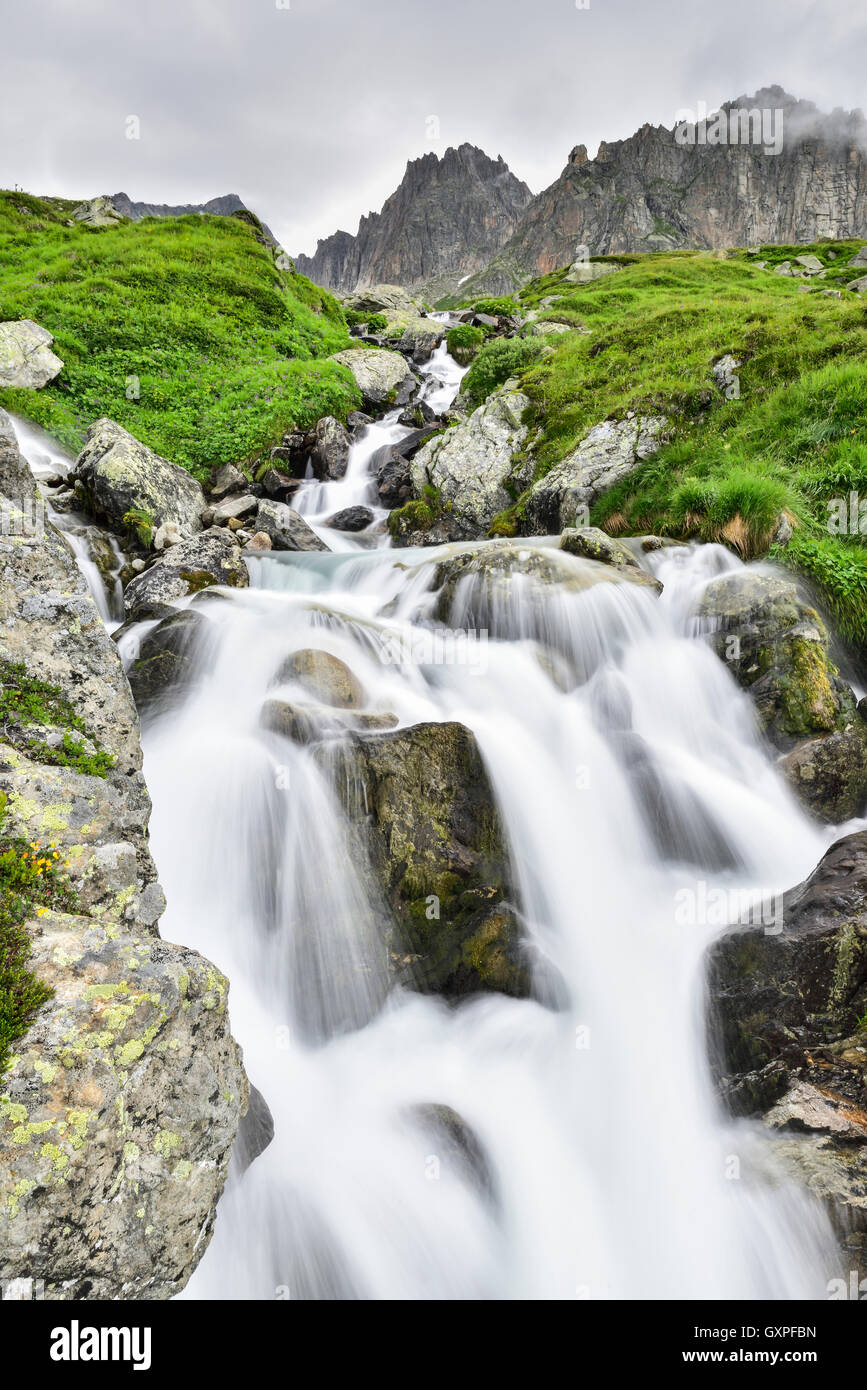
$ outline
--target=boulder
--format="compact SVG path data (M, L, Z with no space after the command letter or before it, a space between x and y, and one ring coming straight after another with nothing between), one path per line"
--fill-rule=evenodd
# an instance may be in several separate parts
M84 202L75 209L68 225L78 223L91 227L99 228L117 226L122 220L122 215L108 196L101 195Z
M213 508L211 524L217 527L227 526L234 521L241 522L253 515L257 510L260 500L249 492L238 496L230 496Z
M846 286L847 289L859 294L867 294L867 274L850 282Z
M391 905L396 923L389 954L391 966L400 981L420 990L455 997L482 990L526 996L531 984L515 915L507 903L510 896L508 856L490 784L473 735L459 723L418 725L391 733L347 736L335 787L367 848L376 884Z
M372 731L392 729L398 724L397 716L388 712L381 713L339 709L332 705L291 703L276 699L269 699L263 705L259 721L262 728L298 743L305 744L327 737L342 736L349 731Z
M418 381L409 370L405 358L399 353L384 349L363 348L345 350L336 354L330 359L348 368L356 381L366 408L388 405L406 405L418 385Z
M805 253L794 257L794 264L802 268L803 273L809 276L813 276L820 275L824 270L823 264L819 258L811 253Z
M704 587L695 615L709 642L754 703L761 728L773 746L784 755L780 767L803 802L819 819L836 823L862 813L867 799L867 726L857 708L852 690L841 680L828 655L828 634L817 612L801 601L795 586L789 579L744 568L723 576Z
M421 302L412 298L407 290L400 286L389 284L376 284L356 291L345 298L343 305L345 310L361 314L386 314L390 312L419 313L421 306Z
M314 474L318 479L335 481L341 479L345 474L352 442L349 431L333 417L327 416L320 419L313 430L309 460Z
M365 693L361 683L344 661L321 649L302 649L291 654L281 663L272 680L272 686L296 681L309 693L325 705L347 709L360 708L365 702Z
M144 616L144 611L157 612L213 585L241 588L249 586L249 574L239 547L232 534L221 528L212 528L195 537L189 538L170 548L128 584L124 593L124 605L127 618Z
M586 523L587 514L594 501L659 450L668 421L664 416L638 416L631 414L621 421L605 421L591 429L575 449L532 486L525 500L523 528L527 534L541 535L558 533L569 527Z
M854 268L867 267L867 245L864 245L849 263L849 269Z
M594 560L620 568L627 566L640 568L639 563L632 551L626 543L608 535L599 528L587 527L583 528L569 528L562 533L559 548L575 556Z
M413 497L410 461L391 445L379 449L371 461L371 471L376 481L378 494L381 505L390 508L398 508Z
M144 636L136 658L126 673L140 714L157 706L164 707L168 701L177 702L184 698L194 686L198 669L197 653L211 622L201 613L185 610L162 620Z
M63 362L50 350L54 341L53 335L31 320L0 322L0 388L40 389L53 380L63 368Z
M333 529L349 532L356 532L364 530L374 522L374 512L368 507L357 505L343 509L329 518L326 524Z
M415 495L421 498L426 487L433 487L438 493L441 505L450 507L455 535L468 539L480 538L486 534L495 516L512 504L515 486L526 480L526 465L516 471L515 456L526 440L527 428L521 421L530 399L520 391L504 389L491 395L465 422L436 436L416 453L411 463L411 479Z
M293 551L329 551L329 547L321 540L299 514L287 505L276 501L261 499L259 504L254 523L257 532L267 535L274 550Z
M867 833L860 831L835 843L807 881L783 895L774 932L751 927L734 930L714 944L709 956L708 987L712 1060L722 1094L734 1114L760 1116L778 1138L775 1151L793 1173L826 1204L844 1244L867 1275L867 1035L858 1023L867 1013Z
M578 259L570 266L565 278L569 283L582 284L597 280L618 271L622 267L618 265L605 262Z
M191 536L201 530L201 513L205 505L204 493L198 482L183 468L162 458L113 421L103 417L88 429L84 448L77 458L72 475L81 504L98 519L120 533L128 529L124 519L129 512L139 512L148 516L155 531L167 522L174 522L183 536Z
M210 498L219 500L231 493L241 493L248 487L248 479L234 464L225 464L216 471L210 490Z

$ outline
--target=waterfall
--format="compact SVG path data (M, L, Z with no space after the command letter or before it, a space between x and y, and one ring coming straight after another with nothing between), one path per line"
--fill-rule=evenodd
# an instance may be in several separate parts
M740 563L720 547L683 547L642 557L664 583L663 595L618 579L590 585L586 563L554 551L550 540L519 542L562 565L566 584L550 587L525 573L493 591L478 576L459 582L450 620L464 631L458 655L444 660L431 622L439 562L468 548L363 549L345 537L336 552L251 556L251 586L207 607L212 633L193 694L145 726L145 771L153 800L152 847L169 904L160 932L206 953L231 979L230 1017L251 1079L274 1116L274 1139L247 1168L235 1161L210 1244L184 1297L229 1299L822 1298L836 1248L824 1210L776 1167L771 1140L758 1125L726 1117L714 1096L706 1056L703 962L709 944L723 928L700 909L713 890L758 901L805 878L831 839L802 813L759 741L751 706L689 620L698 592L716 574ZM389 915L336 791L340 723L312 710L313 741L299 745L261 727L262 704L275 694L300 695L279 668L289 654L313 646L343 660L363 685L364 711L404 728L423 721L460 721L476 735L507 836L518 908L537 987L530 999L491 994L452 1004L390 984L383 938ZM356 442L344 480L303 489L296 504L331 543L327 515L356 501L371 504L369 459L404 428L390 415ZM453 399L462 373L442 348L429 364L426 398L440 411ZM473 1138L456 1162L440 1163L445 1141L434 1107L449 1107ZM394 660L395 651L422 652L422 660Z

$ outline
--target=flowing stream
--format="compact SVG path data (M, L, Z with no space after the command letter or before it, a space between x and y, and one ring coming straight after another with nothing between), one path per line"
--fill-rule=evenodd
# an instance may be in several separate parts
M705 1036L704 953L723 926L702 908L714 889L763 897L790 887L812 871L832 836L806 820L759 742L751 707L688 617L703 584L739 562L717 546L662 550L643 559L665 583L663 596L619 580L581 589L587 563L563 555L565 585L543 589L523 575L496 593L464 579L457 596L460 643L451 645L431 621L435 561L458 550L374 549L323 525L339 507L374 504L368 465L375 451L404 432L389 416L357 441L342 482L308 485L296 503L336 552L251 556L251 588L202 607L212 623L197 688L184 704L145 726L145 771L153 799L152 846L169 904L160 932L207 954L231 978L230 1014L250 1078L274 1116L274 1140L245 1170L234 1161L211 1242L184 1296L227 1299L822 1298L836 1248L823 1210L776 1167L771 1140L755 1125L726 1118L712 1092ZM509 839L515 894L536 984L531 1000L488 994L453 1005L390 983L382 930L387 909L371 888L334 785L346 772L333 711L317 713L319 744L295 744L259 727L265 698L304 699L293 685L272 689L274 674L289 653L313 645L344 660L365 687L367 713L395 715L400 726L457 719L476 734ZM484 1160L459 1162L426 1117L430 1106L450 1106L469 1128ZM462 372L441 349L424 390L437 410L454 398ZM25 427L19 432L26 456L36 447ZM548 540L518 543L555 554Z

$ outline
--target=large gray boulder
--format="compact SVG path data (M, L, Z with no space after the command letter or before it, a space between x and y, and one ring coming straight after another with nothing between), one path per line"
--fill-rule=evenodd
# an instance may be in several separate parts
M385 405L403 405L407 403L419 382L409 369L405 359L400 353L378 348L360 348L341 351L330 359L348 368L358 385L365 407L375 407Z
M329 547L321 540L299 514L286 504L262 498L259 504L255 524L256 530L268 536L274 550L297 551L329 551Z
M515 471L515 455L527 439L527 428L522 422L522 414L529 404L529 398L518 390L503 390L494 394L464 422L429 441L413 457L410 473L413 489L418 498L429 485L438 491L441 505L450 507L455 536L472 540L486 535L495 516L511 505L513 494L506 486L510 481L519 487L526 470Z
M312 444L309 460L315 475L318 479L335 481L341 479L345 474L352 442L349 430L332 416L324 416L317 422L312 433Z
M125 516L132 511L140 512L151 519L155 531L167 523L174 523L184 537L201 531L201 513L205 505L204 493L199 483L183 468L161 457L118 424L102 417L88 429L84 448L77 459L71 476L82 504L98 519L118 531L126 529Z
M48 524L8 528L0 537L0 661L3 683L31 696L6 717L0 738L3 837L42 846L62 873L65 911L33 909L25 928L32 942L31 968L55 992L13 1044L11 1065L0 1080L0 1280L27 1277L44 1280L46 1298L166 1298L180 1291L206 1248L247 1088L239 1053L228 1032L225 980L198 954L159 940L156 927L165 903L148 845L149 796L141 773L142 757L136 708L117 653L62 535ZM12 514L35 494L33 479L14 447L9 419L0 411L0 485Z
M15 388L40 389L53 380L63 368L63 362L50 350L54 341L52 334L31 320L0 322L0 388Z
M525 501L523 528L527 534L541 535L558 533L569 527L586 525L589 509L595 500L632 472L645 460L658 451L668 422L664 416L632 416L618 421L604 421L589 431L576 448L533 485Z
M100 195L81 203L74 211L69 226L78 223L89 227L100 228L117 226L122 220L122 215L108 196Z
M129 582L124 593L125 616L132 618L147 610L152 617L164 607L174 604L203 589L216 585L241 588L249 586L249 573L233 533L218 527L213 528L170 547L142 573Z

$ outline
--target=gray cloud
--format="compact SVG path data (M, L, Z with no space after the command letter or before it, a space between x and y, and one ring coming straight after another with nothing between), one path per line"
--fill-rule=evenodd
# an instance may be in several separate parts
M678 108L717 104L774 82L826 109L859 105L867 56L867 14L860 0L729 0L717 5L686 5L680 0L590 0L586 10L571 0L291 0L183 0L41 0L26 6L2 0L3 79L0 85L0 185L74 197L123 190L135 199L165 202L202 201L232 190L258 211L293 252L312 250L316 239L340 227L355 232L360 214L379 207L401 178L407 159L467 140L504 159L536 192L557 177L573 144L625 138L644 122L671 125ZM141 120L141 140L126 139L126 118L133 114ZM439 117L440 139L428 139L427 117Z

